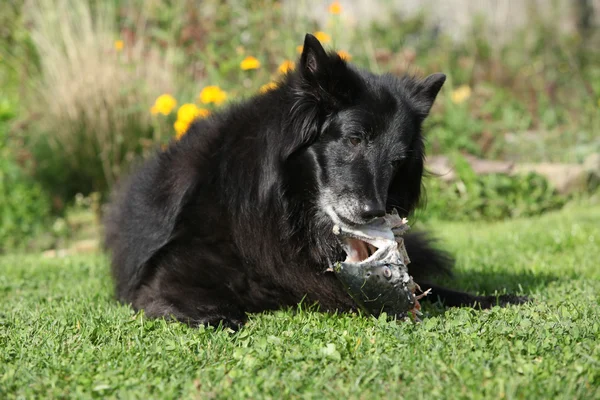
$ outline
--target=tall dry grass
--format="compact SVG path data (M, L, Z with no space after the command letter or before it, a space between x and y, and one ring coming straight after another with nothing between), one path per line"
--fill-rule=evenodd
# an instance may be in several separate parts
M73 185L77 190L105 192L142 150L147 139L157 139L149 109L158 94L174 91L174 70L171 66L168 46L160 51L144 40L147 20L143 7L135 8L136 16L126 38L120 36L117 20L117 12L112 1L55 0L35 0L24 6L25 17L29 20L31 37L39 56L41 70L25 102L25 107L38 115L37 123L28 131L36 149L39 168L48 168L39 172L56 185ZM119 40L124 41L119 49Z

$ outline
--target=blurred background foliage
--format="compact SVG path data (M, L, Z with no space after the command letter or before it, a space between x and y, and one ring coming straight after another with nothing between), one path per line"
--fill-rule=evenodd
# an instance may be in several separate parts
M2 212L0 251L18 247L54 247L81 224L81 209L101 210L112 185L140 160L169 143L192 117L200 117L266 89L297 58L305 32L317 33L327 48L341 51L356 65L378 72L425 74L442 71L449 77L426 124L428 155L450 155L458 178L450 182L433 177L427 180L427 209L416 214L418 219L497 219L534 215L563 206L573 195L559 194L545 178L534 173L511 175L497 174L477 175L465 161L463 155L516 162L553 162L577 164L600 151L600 35L598 27L599 0L502 2L482 1L471 7L453 0L440 7L429 1L367 1L183 0L7 0L0 2L0 204ZM44 232L46 239L30 241ZM452 17L447 7L456 7ZM500 10L506 18L499 21Z

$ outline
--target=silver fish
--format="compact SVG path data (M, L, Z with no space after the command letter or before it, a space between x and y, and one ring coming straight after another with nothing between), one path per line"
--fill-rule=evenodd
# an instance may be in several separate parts
M409 228L405 219L401 219L395 211L369 224L358 226L346 226L338 225L334 226L334 233L347 254L346 261L336 262L332 267L335 274L358 305L367 313L377 315L382 312L402 318L410 311L414 313L418 307L418 298L415 294L416 285L408 272L407 265L410 261L406 252L402 236Z

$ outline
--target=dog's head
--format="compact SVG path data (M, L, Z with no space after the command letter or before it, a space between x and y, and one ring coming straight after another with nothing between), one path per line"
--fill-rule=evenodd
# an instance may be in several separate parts
M348 64L335 53L327 53L313 35L306 36L297 71L289 78L294 95L294 101L290 118L290 130L294 135L285 157L301 159L303 167L308 163L312 166L296 176L311 182L316 192L318 210L330 217L334 223L351 224L364 224L396 208L400 215L406 215L413 210L419 200L424 159L424 149L421 126L445 80L445 74L433 74L421 81L410 77L399 78L388 74L376 75L356 68Z

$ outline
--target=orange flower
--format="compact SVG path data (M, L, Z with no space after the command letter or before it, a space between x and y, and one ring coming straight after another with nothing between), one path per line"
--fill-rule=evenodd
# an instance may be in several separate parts
M326 33L321 31L318 31L314 33L314 35L319 41L323 43L327 43L331 41L331 37L330 35Z
M124 44L123 40L116 40L114 43L114 47L117 51L121 51L123 49L124 45Z
M199 101L204 104L215 103L213 104L220 105L225 101L227 97L227 93L217 86L213 85L204 87L199 95Z
M303 45L300 45L296 47L296 51L299 55L300 54L303 52Z
M290 71L294 70L295 66L294 62L290 60L285 60L278 68L278 72L282 74L285 74Z
M329 5L329 13L332 14L337 15L341 13L342 12L342 8L339 2L340 1L335 1Z
M258 69L261 65L260 61L256 58L252 56L247 56L240 64L240 68L243 70L249 70Z
M278 84L274 82L270 82L266 84L265 84L260 87L259 92L264 94L265 93L269 91L277 88Z
M197 117L200 118L205 118L207 117L211 114L210 110L203 108L198 108L197 113Z
M352 57L347 51L341 50L336 53L344 60L349 61L352 59Z

